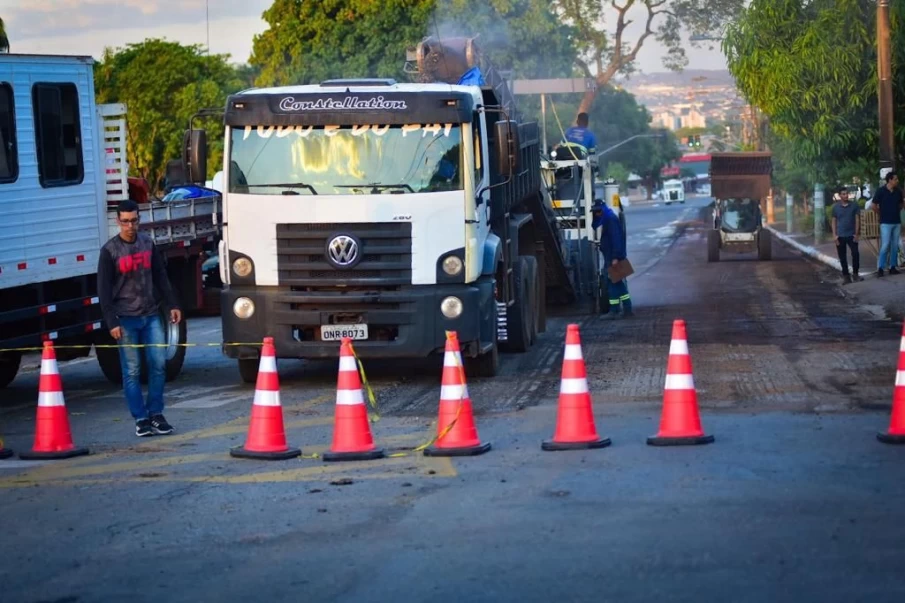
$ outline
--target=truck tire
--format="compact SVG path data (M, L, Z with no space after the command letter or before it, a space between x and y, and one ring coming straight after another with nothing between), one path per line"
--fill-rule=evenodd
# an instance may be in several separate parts
M238 359L237 364L240 376L243 382L249 384L256 383L260 363L259 359Z
M497 314L496 303L493 304L492 335L492 340L493 344L491 350L474 358L465 358L464 361L466 375L469 377L494 377L498 374L500 366L499 351L499 346L497 334Z
M0 390L11 384L17 375L21 362L21 354L17 352L0 354Z
M185 345L187 341L187 326L185 318L177 325L171 325L167 317L161 317L164 321L164 329L168 343L178 335L178 344L184 344L176 347L173 357L167 359L165 367L166 381L171 382L180 374L184 364L187 349ZM122 385L122 367L118 349L95 347L98 363L105 377L112 383L118 385ZM102 331L95 338L95 345L112 345L117 342L110 336L108 332ZM145 385L148 381L147 366L144 354L142 354L140 382Z
M720 234L718 230L709 230L707 239L708 253L707 258L708 262L718 262L720 259Z
M770 261L772 258L772 239L771 234L768 230L761 229L757 236L758 250L758 259L761 261Z
M508 310L507 315L508 339L504 350L511 352L522 353L527 352L530 347L530 328L531 312L530 301L531 297L529 293L531 286L528 281L528 269L525 257L520 256L514 264L513 269L514 280L517 288L515 302Z
M526 263L529 287L530 299L529 330L529 340L531 346L536 342L539 329L540 314L539 307L538 266L537 259L533 256L523 256Z

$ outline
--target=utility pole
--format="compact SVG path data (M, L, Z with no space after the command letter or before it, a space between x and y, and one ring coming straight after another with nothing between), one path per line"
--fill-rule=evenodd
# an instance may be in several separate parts
M890 26L889 13L889 0L878 0L877 5L878 84L878 99L880 156L880 180L882 181L887 171L894 169L893 101L891 77Z

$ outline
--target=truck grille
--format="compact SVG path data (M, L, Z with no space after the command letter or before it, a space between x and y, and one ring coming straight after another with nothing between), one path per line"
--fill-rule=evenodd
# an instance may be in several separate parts
M378 223L277 224L277 253L279 285L294 287L328 287L337 285L356 286L398 286L412 284L412 247L411 224L406 222ZM337 268L328 262L326 255L327 243L335 236L340 234L352 235L360 240L362 259L350 269Z

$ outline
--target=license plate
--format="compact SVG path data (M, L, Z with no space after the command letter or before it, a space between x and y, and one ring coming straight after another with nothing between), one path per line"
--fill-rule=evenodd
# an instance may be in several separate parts
M321 339L324 341L339 341L343 338L347 337L353 340L366 340L368 337L368 324L347 324L345 325L325 325L321 326Z

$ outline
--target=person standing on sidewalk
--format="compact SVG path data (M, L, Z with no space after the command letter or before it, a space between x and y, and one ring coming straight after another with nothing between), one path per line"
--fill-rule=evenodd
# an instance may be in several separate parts
M893 172L889 172L885 177L886 185L878 189L873 200L873 210L879 214L881 241L881 245L878 260L878 277L883 277L885 267L889 264L889 275L899 274L897 268L900 236L901 232L901 217L900 213L903 208L903 195L901 190L898 186L899 180L897 175Z
M860 255L858 241L860 234L860 206L856 203L849 200L848 190L843 186L838 188L839 201L835 203L832 209L832 231L842 271L844 282L856 282L865 280L859 274ZM851 250L852 262L852 272L850 276L847 258L847 249Z
M140 232L138 206L134 201L126 200L119 204L116 216L121 231L102 247L98 263L98 292L105 321L112 337L123 346L119 348L123 377L124 392L129 409L136 423L136 435L140 437L173 433L173 429L163 416L166 361L166 342L161 305L166 309L165 316L176 325L182 320L182 314L166 274L162 258L150 237ZM148 371L148 389L147 404L143 399L140 381L141 367L141 349L137 345L149 345L144 348Z

